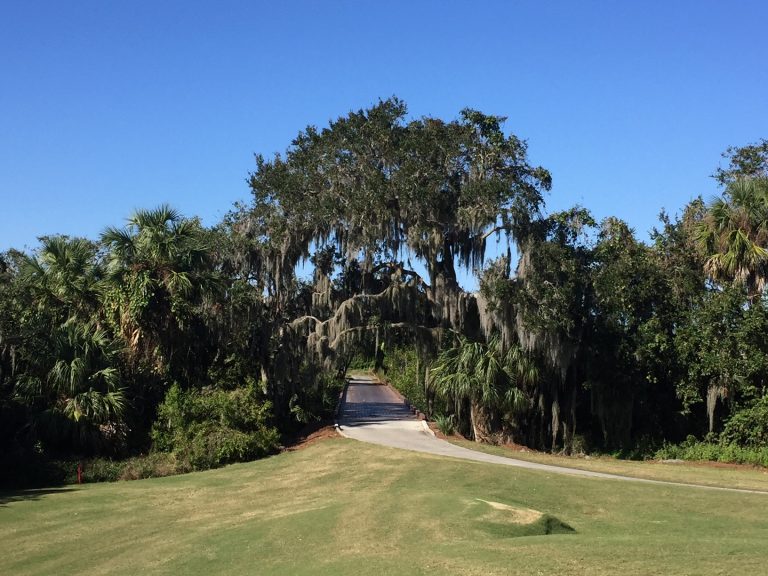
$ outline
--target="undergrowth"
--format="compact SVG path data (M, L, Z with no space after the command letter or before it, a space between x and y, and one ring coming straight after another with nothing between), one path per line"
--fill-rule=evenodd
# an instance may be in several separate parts
M455 420L453 415L449 415L437 414L434 420L436 425L441 433L447 436L452 435L455 430Z
M667 444L655 452L654 458L662 460L676 459L690 461L711 461L728 463L745 464L768 467L768 447L749 447L741 446L731 443L718 443L699 441L690 436L686 441L676 445Z
M384 378L407 399L410 404L425 414L429 412L423 381L423 367L419 362L417 353L414 348L399 346L388 350L384 359L383 368L379 375Z

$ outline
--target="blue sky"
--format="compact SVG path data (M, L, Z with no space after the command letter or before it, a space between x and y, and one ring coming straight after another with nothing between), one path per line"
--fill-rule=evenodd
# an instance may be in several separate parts
M768 137L768 71L765 38L768 4L761 0L703 1L434 1L386 2L379 0L311 2L69 1L2 2L0 23L0 249L34 247L39 235L62 233L95 238L107 225L121 225L132 210L169 202L188 216L199 215L207 226L217 223L235 201L249 198L245 181L256 152L269 156L286 148L298 131L395 94L406 101L411 115L454 118L464 106L509 117L505 128L528 141L531 160L551 170L555 184L547 200L550 211L582 203L599 218L613 214L626 220L645 239L662 207L673 213L696 195L713 196L718 190L711 177L725 148Z

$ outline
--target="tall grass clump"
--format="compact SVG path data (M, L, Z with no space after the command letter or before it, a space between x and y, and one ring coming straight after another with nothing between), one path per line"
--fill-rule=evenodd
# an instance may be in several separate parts
M434 421L440 432L446 436L449 436L453 434L455 430L455 420L454 415L449 415L439 414L435 416Z

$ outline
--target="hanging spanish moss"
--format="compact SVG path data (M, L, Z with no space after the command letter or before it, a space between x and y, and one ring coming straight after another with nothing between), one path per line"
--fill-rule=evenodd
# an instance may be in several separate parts
M706 409L710 433L714 430L714 416L718 400L722 401L728 398L728 388L720 384L714 384L714 383L707 387L706 400Z
M429 118L407 122L405 104L392 98L368 110L350 113L321 130L310 128L298 136L286 154L269 160L257 156L257 169L249 178L255 201L230 218L231 228L240 238L238 263L247 267L243 274L269 299L273 325L270 350L260 352L265 368L265 385L278 400L294 393L307 370L342 370L353 354L364 350L376 356L382 344L407 341L416 348L425 368L451 334L482 341L498 330L507 346L513 344L515 329L510 317L492 319L483 299L460 288L456 269L477 270L484 265L487 238L492 234L517 235L537 212L551 180L546 170L527 164L525 142L502 132L503 119L470 110L463 111L459 120L447 122ZM297 267L308 260L313 267L311 284L296 278Z

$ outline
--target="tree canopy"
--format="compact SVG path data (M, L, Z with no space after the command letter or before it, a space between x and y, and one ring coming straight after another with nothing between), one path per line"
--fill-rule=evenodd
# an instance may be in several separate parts
M725 151L729 164L714 175L724 186L721 196L707 203L697 197L675 219L664 213L649 242L641 242L628 224L612 216L598 222L584 206L547 213L544 196L553 183L547 170L528 161L528 144L505 128L505 118L464 108L454 120L408 117L405 102L392 98L299 133L283 154L258 157L247 181L251 194L212 229L166 205L135 211L122 227L109 226L97 240L46 235L34 251L0 253L0 448L9 460L30 463L91 455L123 456L149 450L171 453L178 469L203 468L264 455L277 449L281 436L332 415L346 369L353 363L393 373L393 359L408 359L406 389L430 416L454 420L459 430L479 441L510 441L552 451L600 450L647 456L656 448L693 438L752 448L767 446L764 418L768 393L768 298L768 193L766 140ZM475 275L481 289L468 293L459 283L459 272ZM487 259L489 240L500 244L494 258Z

